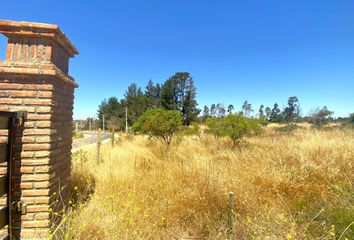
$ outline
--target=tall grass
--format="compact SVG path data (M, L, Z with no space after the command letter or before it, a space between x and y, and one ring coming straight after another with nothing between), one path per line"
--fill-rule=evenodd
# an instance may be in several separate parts
M316 129L295 129L291 134L283 134L271 129L260 135L248 139L248 144L234 149L229 142L222 140L217 141L211 136L204 136L202 140L192 137L187 137L166 149L162 143L139 136L121 142L113 148L110 144L102 145L103 163L96 165L95 147L87 147L87 158L83 165L79 157L74 161L73 174L74 188L73 211L66 217L56 238L66 239L229 239L227 225L228 192L235 192L234 239L339 239L351 239L354 233L352 222L354 218L354 130L339 130L323 131Z

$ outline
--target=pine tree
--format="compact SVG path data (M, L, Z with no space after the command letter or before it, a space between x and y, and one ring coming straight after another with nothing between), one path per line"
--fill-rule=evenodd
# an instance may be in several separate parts
M150 108L158 108L160 105L160 101L161 89L159 84L158 84L155 86L151 79L150 79L145 89L145 94L147 102L147 107Z
M128 109L128 121L131 126L142 114L144 112L148 109L148 103L147 99L145 95L142 91L140 87L139 87L134 83L132 83L128 88L124 95L125 97L125 104Z
M197 107L196 96L196 88L194 84L193 79L188 72L178 72L173 76L171 77L163 84L161 92L161 102L162 106L168 110L176 110L180 111L183 117L183 121L184 125L188 125L197 118L200 111Z

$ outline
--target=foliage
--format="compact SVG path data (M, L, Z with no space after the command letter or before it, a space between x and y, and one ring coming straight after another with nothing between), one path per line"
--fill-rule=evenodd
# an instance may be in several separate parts
M148 100L146 96L144 94L140 87L139 87L134 83L129 86L124 95L125 97L125 102L124 100L125 105L128 109L128 121L129 125L131 125L147 110L148 106Z
M271 109L271 113L269 119L272 122L280 122L282 120L281 111L279 108L279 107L278 103L275 103L272 110Z
M160 84L158 84L154 85L154 84L151 79L150 79L146 87L145 92L146 99L148 108L157 108L161 106L161 100L160 102L161 94L161 88Z
M264 110L264 105L262 105L264 104L260 105L259 112L259 118L263 117L264 115L265 117Z
M100 123L99 119L89 118L91 117L87 118L84 124L83 129L84 130L89 130L90 128L90 124L91 126L91 130L96 130L100 127Z
M156 109L150 109L143 113L141 117L134 123L133 127L133 131L148 135L151 137L155 137L160 139L164 141L169 146L176 132L181 128L182 124L182 118L181 114L177 111L171 110L165 110L161 108Z
M197 107L196 96L196 88L193 79L188 72L178 72L171 77L162 85L161 94L161 103L162 107L168 110L178 110L182 114L183 120L184 125L188 125L197 118L200 111Z
M232 113L234 110L235 109L233 105L231 104L229 104L227 109L227 113L229 114L233 114Z
M269 120L272 112L271 108L267 106L265 109L265 115L267 120Z
M125 119L125 106L126 104L124 100L120 100L120 101L115 97L110 97L108 100L104 99L99 106L97 114L100 122L99 126L100 126L101 129L103 126L103 115L104 115L106 122L107 120L108 126L106 126L110 128L113 126L118 129L122 127L123 127Z
M216 112L218 117L221 118L219 117L224 117L226 112L224 105L220 103L219 102L216 106Z
M210 110L210 115L213 117L217 116L216 115L216 104L212 104Z
M246 100L243 104L242 107L243 112L244 116L249 117L250 117L251 112L253 111L252 108L252 104L250 103Z
M213 134L216 138L221 137L228 137L233 143L235 147L241 139L253 133L258 133L261 131L261 127L260 122L256 119L251 119L247 118L241 114L231 114L223 118L211 118L207 120L207 125L208 129L207 132Z
M297 97L295 96L290 96L288 100L288 106L284 109L283 114L284 117L283 117L286 122L292 122L299 116L298 107L298 102L299 102Z
M274 128L276 129L274 130L281 133L287 133L287 134L291 133L297 129L300 128L297 124L293 123L290 123L283 126Z
M268 124L269 122L266 116L264 114L262 117L261 115L258 119L258 122L263 126L269 125Z
M354 124L354 112L350 114L349 117L349 122L353 124Z
M74 131L72 133L72 139L79 139L84 137L83 133Z
M222 120L215 117L214 117L207 119L206 123L207 127L207 128L206 132L211 134L214 135L215 138L218 138L222 136Z
M199 137L201 133L201 129L199 124L195 122L191 124L189 125L191 126L183 126L179 132L181 135L186 136L197 136Z
M322 109L317 108L312 110L309 116L310 117L310 121L314 126L319 127L327 123L330 117L334 112L329 110L328 109L325 105Z
M343 125L341 126L347 128L351 129L354 129L354 113L351 113L347 119L343 121L341 125Z
M205 104L203 111L203 120L205 121L210 115L210 111L208 106L206 105Z
M222 127L221 132L222 136L226 136L227 137L232 141L234 146L235 146L245 137L253 133L258 133L262 131L261 126L257 119L249 119L240 114L231 114L226 117L226 118L222 120L221 127Z

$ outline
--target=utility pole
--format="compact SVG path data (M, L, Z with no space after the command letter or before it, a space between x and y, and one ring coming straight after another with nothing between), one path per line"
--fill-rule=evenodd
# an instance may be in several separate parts
M125 118L126 123L126 127L125 131L126 129L126 134L128 134L128 108L127 107L125 108L126 112L125 110L126 114L126 120Z
M89 118L89 130L91 133L92 127L92 118Z
M103 113L103 134L105 131L105 115Z
M75 131L77 132L78 130L78 122L76 122L76 126L75 129L76 127Z

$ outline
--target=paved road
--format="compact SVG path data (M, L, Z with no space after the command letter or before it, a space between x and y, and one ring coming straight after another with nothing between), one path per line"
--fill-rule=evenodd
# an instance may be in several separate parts
M76 149L82 146L95 143L97 142L97 132L93 132L91 133L84 133L85 138L77 139L73 140L72 149ZM101 141L103 141L111 138L111 134L107 133L101 133Z

